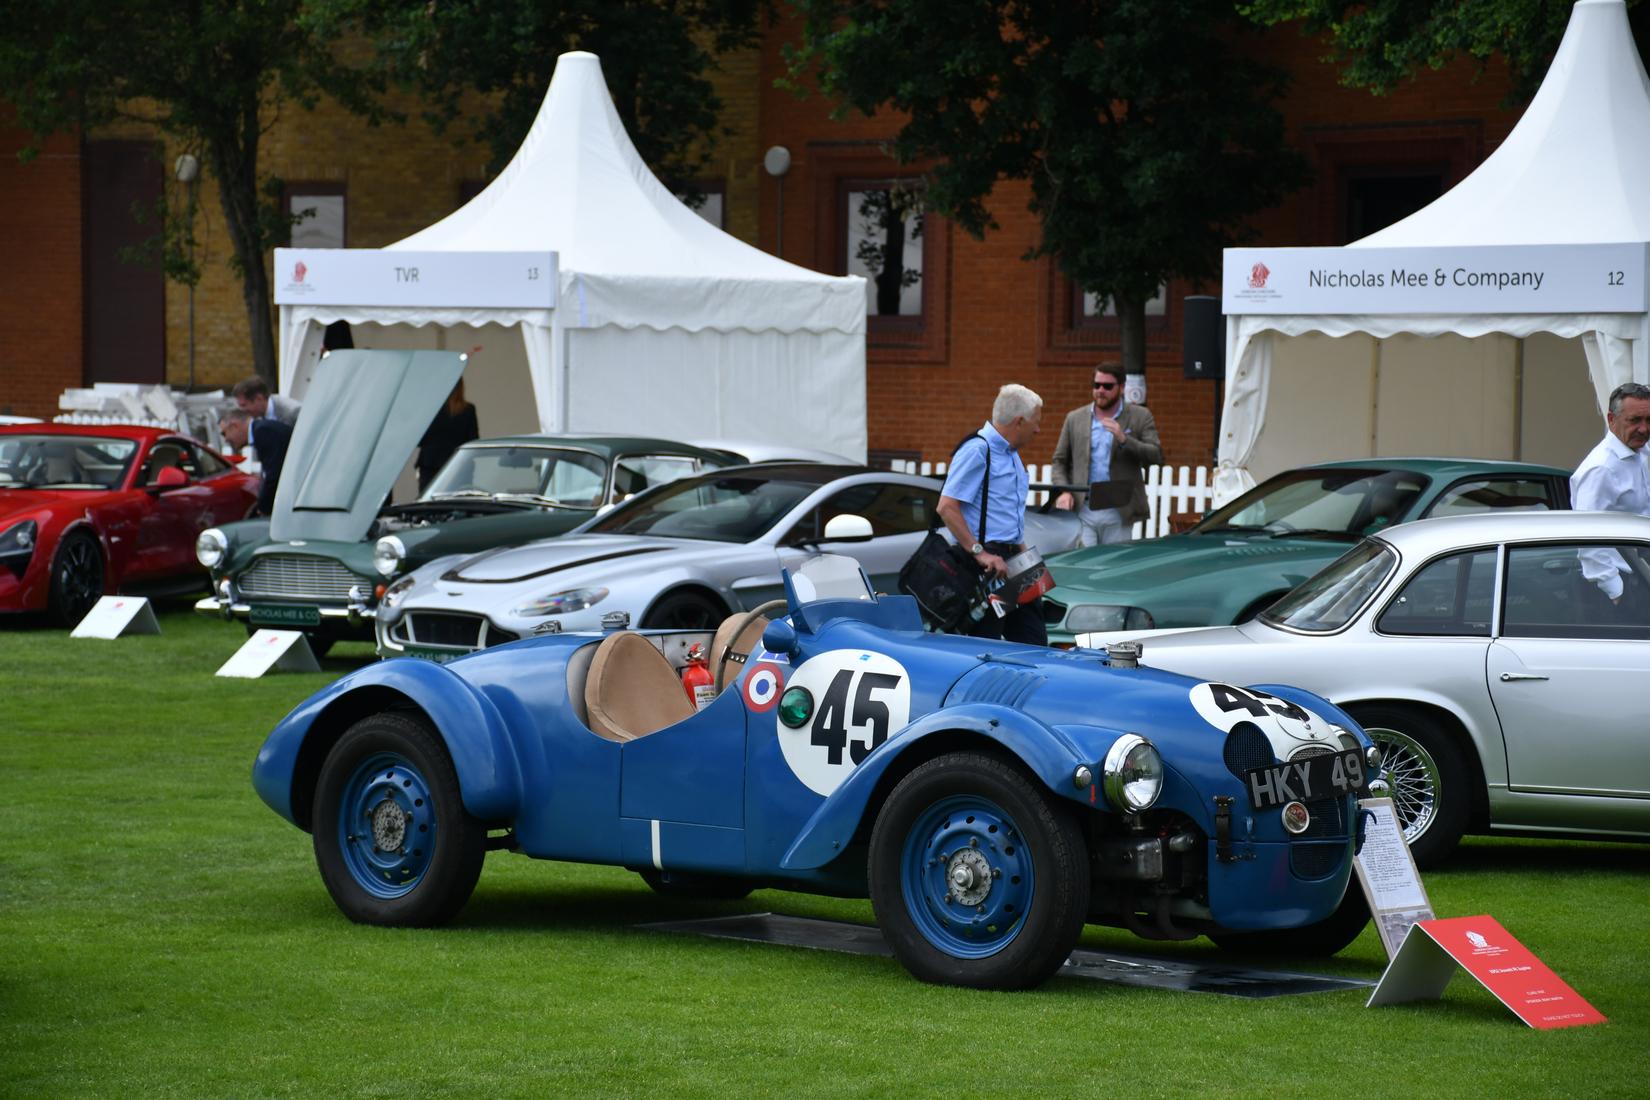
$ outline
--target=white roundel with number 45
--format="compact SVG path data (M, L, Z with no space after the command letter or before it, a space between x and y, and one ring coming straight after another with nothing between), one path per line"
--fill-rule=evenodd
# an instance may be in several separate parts
M910 677L901 664L887 655L857 650L836 650L813 657L796 669L785 682L784 693L789 700L798 689L807 691L812 711L797 729L780 720L776 722L777 734L786 763L801 782L820 795L830 795L871 751L908 723L910 707ZM791 709L782 701L782 715Z

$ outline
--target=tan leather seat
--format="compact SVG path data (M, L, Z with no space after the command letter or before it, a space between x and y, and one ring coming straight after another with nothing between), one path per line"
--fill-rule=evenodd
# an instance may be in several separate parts
M758 644L769 622L765 616L738 613L723 620L715 634L710 650L710 654L714 675L714 687L718 693L723 690L739 676L748 657Z
M590 664L585 690L588 724L595 733L610 740L624 742L643 737L692 716L695 712L674 669L658 649L642 635L627 631L611 634L599 644Z

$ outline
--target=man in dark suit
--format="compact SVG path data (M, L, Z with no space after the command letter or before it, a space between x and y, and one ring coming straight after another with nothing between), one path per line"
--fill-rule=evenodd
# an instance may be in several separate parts
M262 482L255 515L272 516L283 464L293 431L292 427L279 420L271 418L253 418L244 410L237 408L220 412L219 427L225 441L237 450L250 445L255 449L262 471Z
M1150 516L1144 483L1144 467L1161 462L1162 452L1154 418L1146 407L1128 404L1123 397L1124 371L1116 364L1102 364L1094 370L1092 402L1071 411L1065 418L1052 460L1051 479L1055 484L1090 485L1087 500L1078 500L1068 491L1057 496L1054 507L1067 511L1077 504L1079 523L1078 546L1086 546L1127 541L1132 523Z

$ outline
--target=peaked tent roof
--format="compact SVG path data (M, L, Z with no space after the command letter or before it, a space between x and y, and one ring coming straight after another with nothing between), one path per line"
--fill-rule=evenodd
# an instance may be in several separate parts
M827 276L781 260L748 245L707 222L668 191L647 168L629 139L608 92L597 56L579 51L562 54L534 124L508 166L485 190L450 216L388 247L392 249L431 251L513 251L544 248L558 252L564 325L669 328L863 332L865 325L865 282L858 277Z
M1623 0L1577 0L1562 41L1540 89L1505 142L1469 176L1422 210L1347 247L1650 242L1650 83L1634 43Z

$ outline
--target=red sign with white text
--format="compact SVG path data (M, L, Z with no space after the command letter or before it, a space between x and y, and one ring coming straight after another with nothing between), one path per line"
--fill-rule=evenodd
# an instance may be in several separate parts
M1388 970L1394 987L1384 992L1379 985L1370 1003L1391 1003L1440 995L1454 969L1451 960L1469 973L1532 1028L1549 1029L1607 1022L1605 1018L1489 915L1419 921L1414 927ZM1446 954L1448 959L1424 948L1420 941L1422 934ZM1380 985L1389 985L1386 976Z

